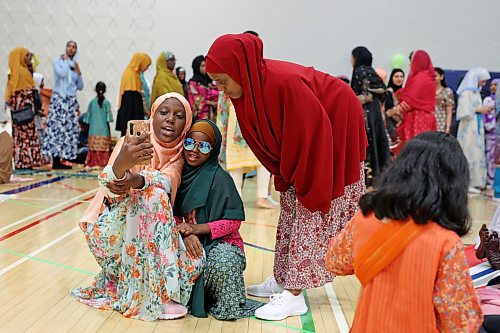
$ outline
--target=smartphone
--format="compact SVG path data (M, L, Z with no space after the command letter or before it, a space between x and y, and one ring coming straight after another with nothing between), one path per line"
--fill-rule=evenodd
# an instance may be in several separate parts
M150 122L147 120L132 120L128 122L127 127L127 131L126 138L127 142L131 142L132 139L140 137L144 135L150 131ZM140 165L149 165L150 161L147 160L142 162L141 161ZM144 142L150 142L150 138L148 136Z

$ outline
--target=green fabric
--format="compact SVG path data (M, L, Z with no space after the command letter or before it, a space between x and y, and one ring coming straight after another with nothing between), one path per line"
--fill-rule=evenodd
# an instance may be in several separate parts
M151 106L151 97L150 90L148 84L148 83L143 72L140 73L140 77L142 84L142 90L144 98L146 102L148 108L152 107Z
M110 103L106 98L103 102L103 106L101 107L99 106L98 99L94 98L89 102L88 109L84 116L83 120L85 123L90 125L89 130L89 136L109 136L111 135L109 127L109 123L113 121L113 117Z
M184 92L181 83L171 70L168 69L166 61L166 52L162 52L157 60L156 66L157 72L154 79L152 88L151 99L152 104L160 96L166 93L176 92L184 96Z
M196 217L198 224L202 224L223 219L236 220L244 220L245 216L243 204L232 179L227 172L222 169L218 162L218 156L220 152L222 139L220 131L215 124L208 120L200 120L196 122L204 121L209 123L215 131L216 137L216 142L206 162L200 166L196 167L192 167L185 163L182 178L181 184L177 192L176 199L174 206L174 212L175 216L182 217L194 210L197 212ZM195 284L191 297L191 311L194 316L199 317L207 317L205 309L204 284L204 278L202 274ZM213 247L219 243L220 239L211 240L209 235L205 235L200 237L201 242L207 255Z
M255 315L255 310L264 305L264 303L249 299L246 296L243 273L246 267L246 261L244 253L238 246L225 243L220 243L213 248L207 256L207 260L203 269L205 280L205 288L208 300L208 312L215 318L219 320L232 320L251 317Z

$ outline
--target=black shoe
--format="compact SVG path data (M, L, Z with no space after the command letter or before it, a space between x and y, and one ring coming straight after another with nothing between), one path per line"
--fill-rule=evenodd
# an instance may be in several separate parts
M59 157L54 157L53 160L53 164L52 169L67 170L72 168L73 167L62 164Z

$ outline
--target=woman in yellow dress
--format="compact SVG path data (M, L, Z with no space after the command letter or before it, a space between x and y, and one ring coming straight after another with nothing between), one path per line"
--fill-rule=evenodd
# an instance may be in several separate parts
M234 107L229 97L220 91L219 95L217 113L217 124L222 134L222 143L221 152L219 159L221 163L233 179L240 196L243 188L243 177L245 173L256 170L257 176L257 192L256 207L272 209L278 208L278 203L273 200L269 193L269 187L271 176L269 171L265 169L252 152L245 141L242 135L238 124Z

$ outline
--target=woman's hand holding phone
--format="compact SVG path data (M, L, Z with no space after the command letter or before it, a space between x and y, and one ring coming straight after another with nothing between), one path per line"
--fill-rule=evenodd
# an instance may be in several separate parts
M125 172L135 166L151 160L153 156L153 146L150 142L150 133L146 133L138 137L132 137L128 142L126 141L124 142L120 152L117 157L113 165L113 171L117 178L121 178L125 176Z

